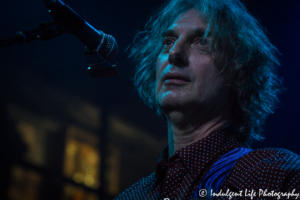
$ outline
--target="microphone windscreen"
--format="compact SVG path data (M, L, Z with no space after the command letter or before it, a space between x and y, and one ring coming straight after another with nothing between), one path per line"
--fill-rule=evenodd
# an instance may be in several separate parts
M118 50L118 46L116 41L114 37L110 35L106 34L105 33L105 38L103 42L105 42L104 43L98 51L107 61L110 61L117 57Z

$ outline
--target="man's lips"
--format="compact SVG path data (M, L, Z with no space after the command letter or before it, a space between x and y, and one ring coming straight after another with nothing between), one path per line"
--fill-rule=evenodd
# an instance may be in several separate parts
M163 82L166 83L172 83L176 84L177 83L181 83L190 82L190 79L187 77L177 72L169 72L165 74L163 78Z

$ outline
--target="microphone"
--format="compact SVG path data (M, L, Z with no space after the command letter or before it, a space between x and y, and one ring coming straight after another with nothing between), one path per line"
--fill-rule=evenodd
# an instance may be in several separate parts
M118 72L114 65L109 62L113 61L116 57L118 52L118 46L116 41L114 37L110 35L106 34L102 31L97 30L87 22L85 17L81 14L69 6L64 3L60 0L42 0L45 4L53 18L55 23L59 24L60 29L64 32L68 32L77 36L86 47L86 56L88 60L89 64L88 72L90 72L91 76L95 78L109 76L114 76L118 75Z

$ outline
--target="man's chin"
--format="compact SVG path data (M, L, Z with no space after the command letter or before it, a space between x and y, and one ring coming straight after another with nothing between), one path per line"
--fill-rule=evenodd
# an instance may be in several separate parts
M169 98L168 99L164 99L164 100L159 102L158 104L162 111L166 114L173 111L178 111L186 109L186 108L188 105L185 101L183 104L183 102L177 99L173 99Z

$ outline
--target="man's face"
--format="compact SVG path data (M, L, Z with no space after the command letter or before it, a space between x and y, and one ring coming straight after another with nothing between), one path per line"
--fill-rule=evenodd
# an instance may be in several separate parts
M174 109L187 108L191 107L199 110L206 111L217 108L219 103L222 101L228 101L230 94L230 87L226 87L227 83L223 74L219 74L220 71L215 64L208 52L208 47L202 43L202 39L207 26L204 20L202 20L194 9L192 9L179 16L167 30L164 36L163 44L163 48L157 59L156 70L156 100L159 106L165 111Z

